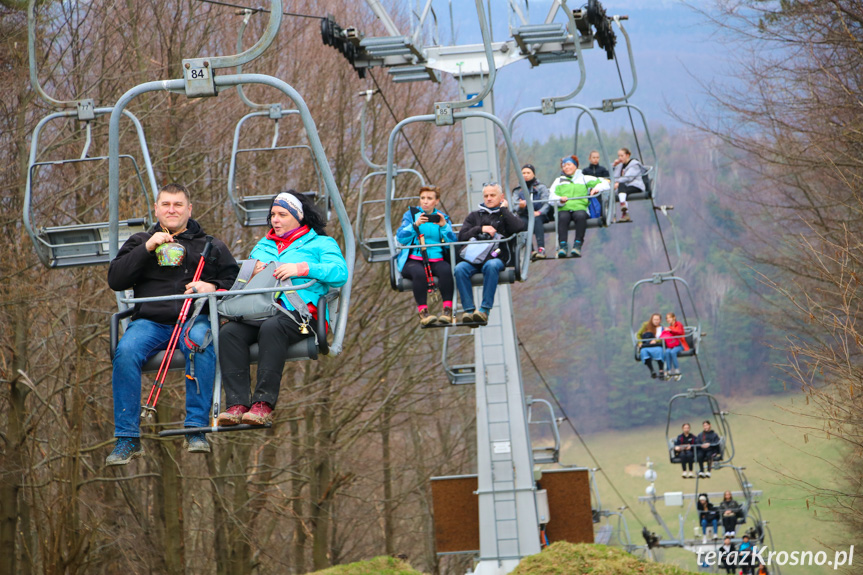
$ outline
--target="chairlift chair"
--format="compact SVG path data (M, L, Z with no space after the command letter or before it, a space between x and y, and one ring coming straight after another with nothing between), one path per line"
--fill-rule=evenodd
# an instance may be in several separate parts
M328 345L319 326L320 335L317 351L306 340L290 353L294 359L312 359L319 353L337 356L342 350L348 316L356 250L354 235L346 210L327 159L313 118L302 96L292 87L280 79L262 74L216 75L217 70L247 63L262 54L275 38L281 21L282 0L271 0L270 18L264 34L251 48L237 55L187 59L183 61L184 78L147 82L131 88L118 101L111 114L109 130L109 165L110 257L115 257L119 247L119 118L131 101L138 96L150 92L163 91L183 93L188 97L216 96L221 89L244 84L264 85L280 91L293 103L305 129L317 169L322 178L326 195L332 203L343 234L348 272L347 282L338 290L333 290L318 303L325 306L335 300L334 292L338 292L338 311L333 311L333 342ZM211 327L214 337L213 345L218 353L219 318L215 303L220 293L163 296L168 299L175 299L208 297ZM207 432L225 431L214 424L221 407L221 377L217 368L211 416L213 427L197 430ZM128 306L145 298L131 299L118 294L121 315ZM167 435L195 432L187 429L162 432ZM119 331L120 316L112 320L113 331ZM295 289L303 289L313 284L309 282ZM284 288L273 288L260 292L280 290ZM159 364L151 359L149 367Z
M476 373L475 364L471 363L470 364L464 363L459 364L451 363L450 354L452 347L449 339L465 337L473 338L475 334L473 330L466 332L456 332L450 325L444 329L444 335L441 358L441 363L446 373L451 385L468 385L476 383Z
M530 261L530 252L526 247L528 235L532 233L534 219L531 199L528 197L529 223L528 230L500 240L501 243L508 243L514 258L514 268L508 267L500 273L499 284L508 284L527 279L528 269ZM388 193L385 205L385 227L389 251L392 288L398 291L410 291L413 283L401 276L396 260L399 251L403 249L415 249L417 246L402 246L396 242L393 226L393 212L392 205L394 198ZM399 122L390 134L388 144L387 171L387 189L392 189L392 183L395 176L394 154L396 137L409 124L421 122L436 122L437 115L420 115L409 117ZM493 122L503 134L509 153L507 157L517 167L517 159L509 132L501 120L492 114L474 111L456 111L451 113L454 120L462 120L469 117L480 118ZM451 263L455 263L454 250L469 242L458 241L444 244L427 244L427 247L438 246L451 249ZM472 276L472 286L482 286L482 273ZM512 205L511 191L504 189L508 202ZM518 172L519 183L526 190L526 186L520 172ZM496 240L482 240L478 243L488 243Z
M528 428L537 429L541 432L551 431L552 443L541 443L532 441L532 451L534 464L553 464L559 462L560 448L561 443L559 429L552 405L547 400L536 398L527 398L527 416ZM545 417L537 413L537 411L544 411ZM534 408L541 406L539 410Z
M614 109L608 110L598 107L583 109L576 118L573 147L577 154L581 116L588 112L592 117L592 111L612 112L622 108L635 110L641 117L652 158L654 163L650 165L644 164L644 158L638 158L647 171L642 177L645 187L645 192L632 193L627 195L627 201L651 200L655 203L658 196L658 181L659 171L658 158L644 113L639 107L628 103L616 104ZM599 145L604 155L603 161L607 163L609 171L613 176L613 168L608 161L609 155L605 150L605 146L600 139Z
M694 299L687 281L682 278L664 273L657 273L651 278L640 280L634 284L632 291L631 308L631 337L634 353L634 358L636 362L640 361L639 343L636 330L641 326L637 319L635 306L636 302L636 294L639 288L647 284L660 285L664 282L671 282L675 285L680 284L684 286L695 321L684 326L684 336L689 349L678 353L678 358L697 356L700 346L702 335L701 323L698 317ZM677 320L683 320L685 324L688 317L681 309ZM665 340L670 339L677 339L681 336L664 337L662 344L664 350L666 345Z
M40 226L34 223L36 216L34 212L34 190L40 171L58 166L106 163L108 156L88 157L90 142L90 125L87 119L87 141L80 157L67 159L38 161L40 150L40 137L45 126L54 119L76 117L76 111L69 111L51 113L41 120L34 129L31 142L23 210L23 219L25 228L43 265L54 268L101 264L110 262L108 240L109 222L80 223L51 226ZM131 169L134 174L132 195L144 203L139 207L144 212L119 221L123 240L135 233L149 229L153 222L152 205L158 192L146 142L140 122L130 111L123 114L132 120L135 126L150 187L149 194L137 161L133 155L123 154L119 156ZM93 108L93 118L111 113L112 107Z
M237 165L239 156L243 154L262 154L290 150L306 150L314 161L314 153L309 145L304 144L281 146L277 145L279 136L279 120L287 116L298 114L298 110L282 110L280 105L272 105L268 111L261 111L251 112L242 117L238 122L235 129L228 175L228 192L229 198L239 221L244 226L261 226L266 225L272 203L274 199L281 189L268 194L257 194L247 195L241 194L236 183ZM246 121L256 117L266 117L274 121L274 131L271 143L269 147L240 148L239 143L241 130ZM315 170L318 189L301 192L317 196L318 190L323 190L320 168L315 162ZM327 205L326 194L322 204Z
M730 427L725 417L725 413L720 409L717 398L703 389L690 389L683 393L676 394L669 400L667 416L666 433L666 442L669 453L670 462L675 465L682 462L678 454L674 449L674 442L677 438L677 434L672 435L672 410L675 402L682 400L697 400L702 398L707 401L711 413L713 417L712 426L719 437L719 458L714 460L712 464L713 469L719 469L724 466L730 466L734 456L734 446ZM697 462L698 447L696 446L695 454ZM698 432L692 434L697 436Z
M63 165L74 165L81 166L106 161L107 157L89 157L92 135L91 123L99 117L114 112L112 107L96 107L92 99L84 98L72 101L61 101L50 96L43 90L38 78L36 51L36 27L35 0L28 0L28 56L31 86L34 92L50 106L61 110L49 114L38 122L32 133L23 210L23 223L41 262L48 267L68 267L109 263L112 254L109 242L110 222L78 222L71 224L48 226L37 226L34 222L36 215L34 208L34 183L40 170ZM86 140L79 158L39 161L41 134L46 125L59 118L72 118L85 123ZM118 235L126 236L147 229L153 220L149 195L135 157L130 155L120 155L118 150L117 157L119 171L119 159L126 160L135 174L133 196L143 198L144 207L140 212L122 220L117 217ZM125 111L123 115L133 121L154 202L158 191L146 141L140 122L131 112Z

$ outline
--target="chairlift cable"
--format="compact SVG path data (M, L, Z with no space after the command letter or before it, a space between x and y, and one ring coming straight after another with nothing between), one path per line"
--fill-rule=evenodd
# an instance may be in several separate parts
M561 414L568 424L582 445L597 468L602 474L616 495L631 513L635 519L643 528L647 526L639 517L611 480L611 479L600 464L576 428L572 420L567 414L564 408L545 378L523 342L518 337L518 344L522 349L546 389L559 409Z
M256 8L250 7L217 0L199 0L199 1L212 4L228 7L236 8L244 10L248 10L255 12L269 13L271 11L260 7ZM326 19L325 17L305 14L290 12L282 12L283 15L305 18L324 20Z
M656 222L669 270L673 269L667 244L664 237L664 233L651 198L651 204L653 208L653 215ZM630 121L632 131L639 157L643 161L643 157L633 119L632 115L631 108L627 107L627 111ZM673 282L675 291L683 318L685 325L688 321L677 282ZM614 58L622 90L625 96L626 91L617 55L615 50ZM706 387L708 383L701 365L698 355L694 355L703 385Z

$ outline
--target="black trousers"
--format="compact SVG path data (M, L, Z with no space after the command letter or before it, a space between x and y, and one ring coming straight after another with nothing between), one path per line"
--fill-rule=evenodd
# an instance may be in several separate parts
M266 320L259 326L230 321L221 328L219 334L219 357L227 407L238 405L250 406L254 403L262 401L275 406L278 398L283 368L287 358L287 350L290 345L313 335L300 333L298 324L281 312ZM257 380L257 384L253 394L251 390L250 363L250 346L257 342L259 346Z
M561 244L567 242L568 232L569 226L571 221L575 222L575 240L580 242L584 241L588 217L588 212L583 210L574 211L562 210L558 210L558 240Z
M423 262L419 260L408 259L405 264L402 270L402 276L411 280L413 293L415 300L418 305L426 305L428 296L428 284L424 268ZM440 290L443 301L452 301L454 292L454 283L451 266L446 260L429 262L433 275L437 277L436 287Z
M736 531L737 519L736 514L728 516L722 516L722 521L725 534L731 531Z
M690 450L684 450L679 452L680 457L682 466L684 471L692 471L694 462L694 453ZM686 468L688 464L688 469Z
M545 248L545 243L544 239L545 237L544 224L549 221L545 214L540 214L539 216L535 216L534 223L534 235L536 239L537 248ZM529 218L527 215L519 215L520 219L527 225Z
M718 455L718 451L715 451L714 448L708 448L706 449L699 449L697 457L698 462L700 471L704 471L704 463L707 461L708 471L712 470L712 464L715 458L715 455Z
M620 184L615 192L626 194L627 196L630 194L640 193L644 191L644 190L634 186L626 184Z

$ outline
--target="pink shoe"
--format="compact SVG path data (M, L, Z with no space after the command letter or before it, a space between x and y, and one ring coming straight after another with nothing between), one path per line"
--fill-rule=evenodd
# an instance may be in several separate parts
M270 421L270 416L273 410L266 402L255 402L252 406L250 410L242 416L242 422L251 425L264 425Z
M232 426L241 423L243 415L249 411L249 408L243 405L235 405L230 407L224 412L220 413L217 420L217 424L220 426Z

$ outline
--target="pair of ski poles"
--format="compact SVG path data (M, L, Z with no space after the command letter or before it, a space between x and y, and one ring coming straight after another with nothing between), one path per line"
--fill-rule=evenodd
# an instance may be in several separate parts
M192 302L192 298L185 299L167 347L166 351L147 399L141 410L141 419L152 419L155 415L157 402L171 364L172 357L175 351ZM213 236L206 236L206 242L192 280L193 283L199 281L207 258L212 248ZM152 406L150 403L152 398Z

